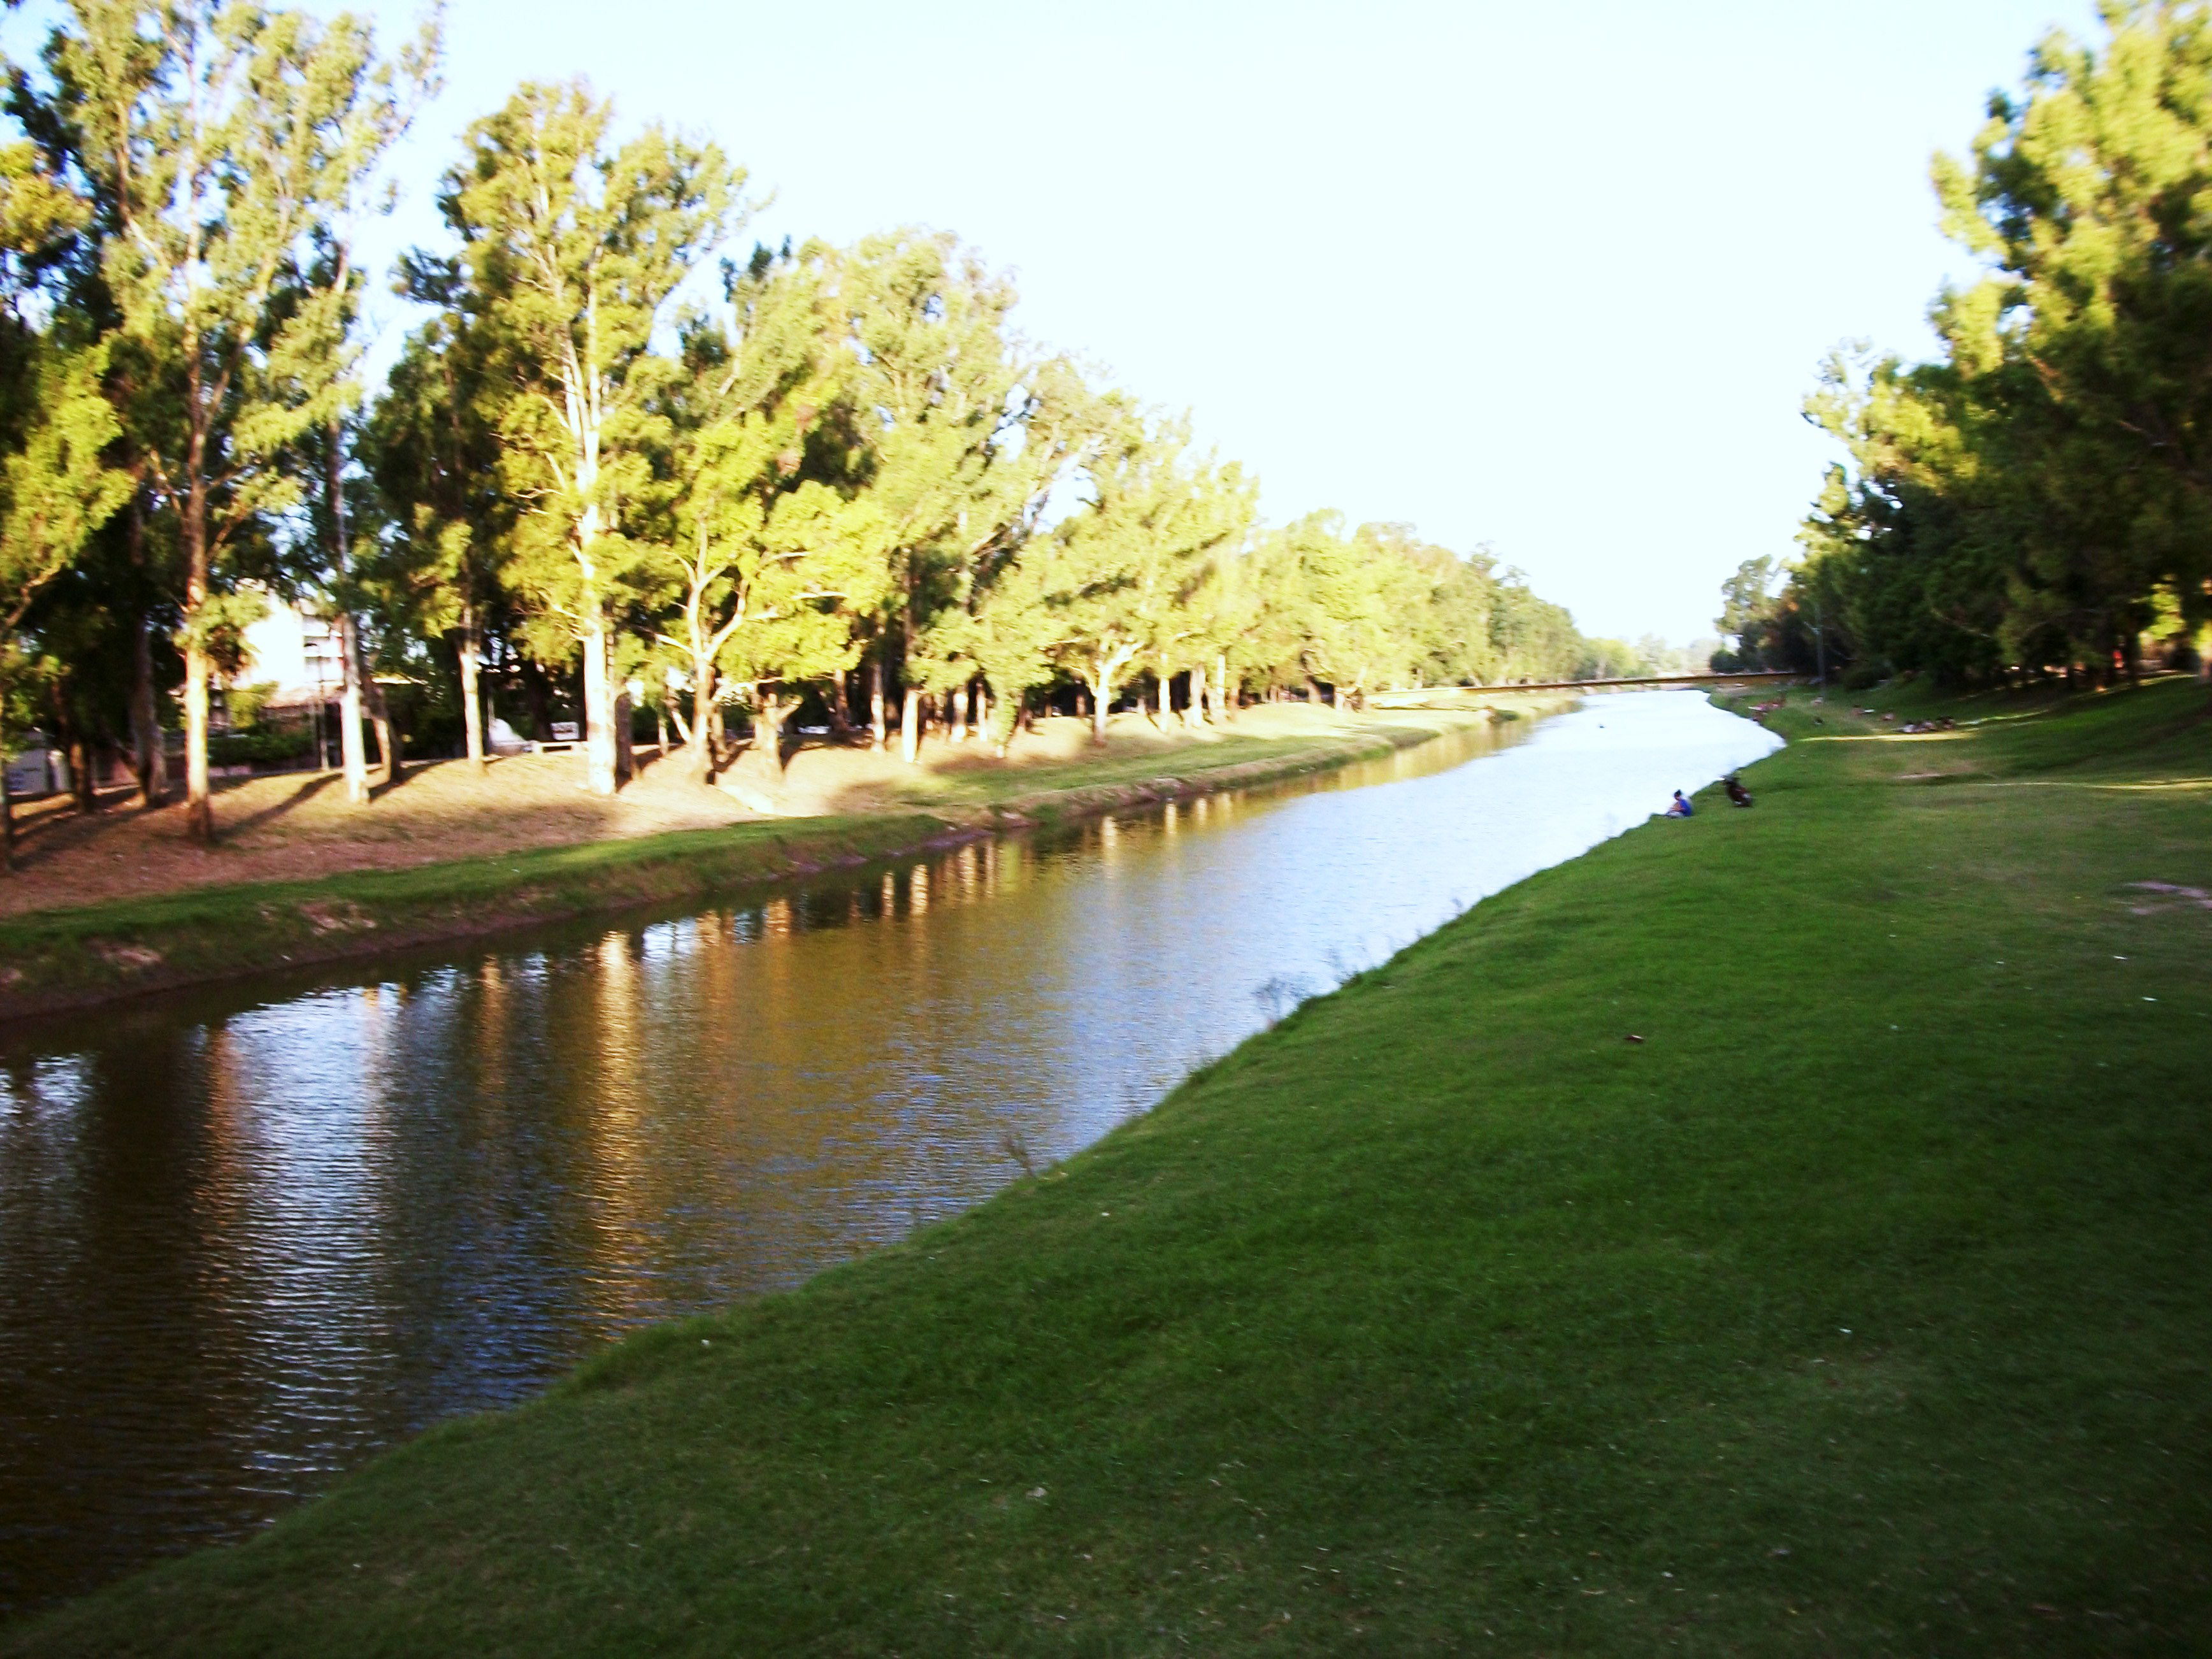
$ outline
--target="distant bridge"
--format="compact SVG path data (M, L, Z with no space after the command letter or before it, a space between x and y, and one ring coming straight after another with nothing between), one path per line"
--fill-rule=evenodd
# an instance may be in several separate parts
M1717 686L1730 684L1779 684L1804 680L1806 675L1791 672L1755 672L1738 673L1714 673L1483 685L1442 686L1377 693L1367 699L1371 705L1384 708L1413 708L1443 696L1478 696L1553 691L1588 691L1642 688Z

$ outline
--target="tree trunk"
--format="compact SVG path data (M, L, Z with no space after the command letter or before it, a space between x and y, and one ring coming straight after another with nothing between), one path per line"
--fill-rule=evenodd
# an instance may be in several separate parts
M180 515L185 562L184 620L186 637L184 705L185 746L186 830L191 839L209 846L216 839L209 769L211 663L201 633L210 589L210 567L207 539L208 501L204 481L198 472L199 454L196 438L189 483Z
M486 766L484 712L481 689L480 635L473 606L464 605L459 631L459 674L464 716L467 760L473 769L481 773Z
M209 763L211 662L196 635L187 638L184 701L185 749L186 830L191 839L207 846L216 839ZM198 611L197 600L190 610Z
M955 745L964 744L968 737L967 707L967 690L963 687L947 691L949 738Z
M94 750L91 742L80 734L72 738L67 748L68 763L70 770L72 792L77 811L88 815L97 811L97 800Z
M617 793L619 775L615 718L615 690L610 673L608 628L596 598L587 602L585 625L580 631L582 647L586 760L586 787L592 794L610 798Z
M1224 652L1218 655L1216 665L1216 711L1218 722L1226 725L1233 720L1237 708L1231 697Z
M921 691L910 683L904 690L902 705L901 728L902 759L907 765L918 764L921 734Z
M1170 711L1171 702L1168 673L1164 672L1155 677L1156 702L1149 715L1156 726L1164 726Z
M666 706L665 699L654 706L658 757L665 758L671 753L671 747Z
M869 674L870 684L870 717L874 746L878 751L887 747L886 705L883 653L885 641L879 636L870 655Z
M1090 688L1094 743L1106 743L1108 732L1108 713L1112 694L1111 682L1103 672L1092 683Z
M400 781L404 770L404 758L400 752L398 739L386 705L372 681L368 683L369 723L378 745L380 763L387 787Z
M754 721L754 734L750 752L757 767L773 778L780 779L785 771L781 747L786 712L781 694L763 691L758 697Z
M550 687L543 668L533 658L524 657L517 664L532 739L542 743L551 738L551 715Z
M830 711L833 732L841 739L848 736L853 729L850 717L848 678L848 671L841 668L836 672Z
M150 810L167 804L168 792L166 737L158 721L151 659L152 623L149 617L140 617L133 641L133 684L130 707L139 807Z
M339 707L341 763L346 797L349 804L360 806L368 801L369 795L362 723L362 673L356 621L349 612L342 612L337 621L342 662L342 690Z
M628 687L625 684L616 695L611 712L611 726L615 746L617 778L625 783L634 778L636 770L632 729L633 704Z
M399 781L404 767L389 709L382 692L363 664L361 680L364 706L378 746L380 762L387 787Z
M702 783L711 783L717 763L713 741L716 702L715 672L711 661L702 671L696 668L693 678L693 718L689 738L690 751L688 769Z

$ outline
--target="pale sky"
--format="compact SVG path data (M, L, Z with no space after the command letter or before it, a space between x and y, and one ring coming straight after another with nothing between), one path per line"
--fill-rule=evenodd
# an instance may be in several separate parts
M1108 5L849 0L835 6L647 0L450 0L447 88L398 165L409 191L392 245L435 236L428 190L462 127L522 80L585 74L631 124L656 117L710 133L777 199L743 240L821 235L839 241L907 222L954 231L1018 276L1026 334L1097 362L1145 400L1193 412L1201 437L1258 474L1272 520L1335 506L1351 520L1401 520L1455 550L1486 542L1594 634L1687 639L1710 632L1720 579L1749 556L1786 555L1828 450L1796 413L1821 355L1847 336L1916 353L1929 346L1923 314L1941 278L1970 267L1936 233L1926 163L1936 147L1965 149L1991 87L2016 85L2029 46L2050 24L2090 25L2087 0L1697 0L1569 5L1125 0ZM418 15L417 0L373 0L394 32Z

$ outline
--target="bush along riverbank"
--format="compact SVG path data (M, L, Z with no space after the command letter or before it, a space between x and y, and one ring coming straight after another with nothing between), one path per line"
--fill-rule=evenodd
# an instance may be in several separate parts
M1794 744L1747 774L1758 805L1739 812L1709 789L1692 820L1653 823L1516 887L1204 1069L1146 1116L969 1213L783 1296L635 1337L528 1407L434 1429L246 1546L191 1556L0 1635L6 1654L793 1653L2180 1653L2212 1626L2212 738L2197 686L2169 683L2058 705L1954 704L1958 729L1920 734L1796 696L1771 720Z
M1057 764L921 775L914 798L878 811L764 821L545 848L392 870L358 870L308 880L203 886L97 904L0 916L0 1020L21 1018L160 990L368 957L639 907L664 906L933 850L979 836L1072 820L1185 796L1261 785L1380 757L1489 720L1520 718L1566 706L1568 702L1522 699L1495 710L1408 712L1364 720L1325 735L1214 737L1151 753L1117 754Z

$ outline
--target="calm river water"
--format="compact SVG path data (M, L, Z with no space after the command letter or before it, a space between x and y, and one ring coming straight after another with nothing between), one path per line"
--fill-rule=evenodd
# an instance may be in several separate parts
M1480 730L1321 779L1105 819L1054 838L1014 837L697 913L517 936L492 948L246 986L46 1024L0 1042L0 1611L84 1590L157 1556L249 1532L391 1441L445 1415L516 1401L625 1328L775 1289L984 1197L1019 1172L1087 1145L1291 1002L1433 929L1464 905L1640 822L1668 800L1778 746L1771 735L1686 692L1603 696L1547 722Z

